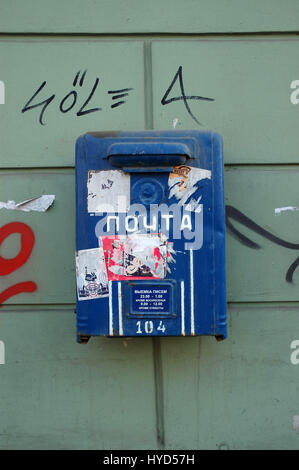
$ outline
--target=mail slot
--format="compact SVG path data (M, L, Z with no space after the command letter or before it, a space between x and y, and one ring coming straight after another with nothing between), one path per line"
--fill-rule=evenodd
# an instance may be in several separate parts
M179 336L212 335L218 340L226 338L225 231L225 221L222 142L220 135L209 131L177 131L110 132L88 133L78 138L76 145L76 228L77 342L86 343L91 336L103 335L111 337L150 336Z

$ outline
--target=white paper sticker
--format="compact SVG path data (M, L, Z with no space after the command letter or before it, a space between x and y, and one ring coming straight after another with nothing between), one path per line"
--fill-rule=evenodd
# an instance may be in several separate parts
M89 300L108 296L108 283L107 274L104 256L103 248L97 248L93 249L83 250L78 251L76 258L77 289L79 300Z
M89 170L88 175L87 189L88 195L88 212L106 213L107 212L127 212L130 204L130 175L120 170Z

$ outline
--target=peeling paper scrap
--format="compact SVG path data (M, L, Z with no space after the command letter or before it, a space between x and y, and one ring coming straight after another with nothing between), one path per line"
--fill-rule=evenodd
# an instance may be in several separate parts
M26 212L34 211L45 212L53 203L55 199L55 195L45 195L33 198L17 203L12 200L6 202L0 202L0 209L5 208L11 210L18 210Z
M192 203L193 210L197 209L201 196L196 202L194 199L189 199L193 194L198 190L198 184L201 180L206 179L211 179L211 171L199 168L192 167L181 165L173 168L173 172L169 174L168 186L169 188L169 200L174 196L178 201L178 205L183 205L189 200L189 203Z
M298 207L294 206L285 206L287 207L275 208L275 215L279 215L283 212L288 211L298 211L299 209Z

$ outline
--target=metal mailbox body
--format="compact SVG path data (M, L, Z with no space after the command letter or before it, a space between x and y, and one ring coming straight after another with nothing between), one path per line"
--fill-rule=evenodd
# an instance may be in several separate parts
M208 131L183 131L101 132L87 134L78 138L76 145L76 263L77 291L77 341L86 342L91 335L124 336L177 336L214 335L218 340L226 337L225 232L225 218L223 172L222 141L218 134Z

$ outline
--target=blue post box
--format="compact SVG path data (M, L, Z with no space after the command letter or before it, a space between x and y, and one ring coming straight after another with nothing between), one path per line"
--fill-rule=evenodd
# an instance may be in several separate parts
M221 137L216 132L186 131L92 132L78 138L76 145L76 263L77 295L77 340L82 343L87 342L91 335L104 335L112 337L147 336L180 336L213 335L218 339L226 338L225 231L225 218L222 143Z

